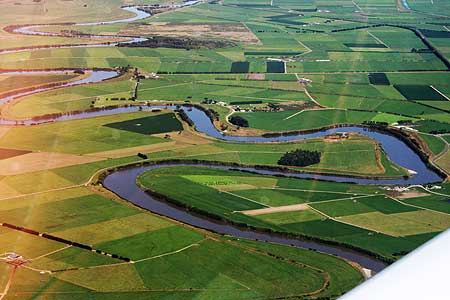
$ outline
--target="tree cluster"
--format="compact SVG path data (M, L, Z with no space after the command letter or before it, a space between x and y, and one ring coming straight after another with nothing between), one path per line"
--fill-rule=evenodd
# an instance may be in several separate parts
M321 153L317 151L313 151L298 149L285 153L278 161L279 166L280 165L295 166L304 167L310 165L320 163Z
M231 123L237 126L242 127L249 127L249 125L248 121L244 118L240 116L233 116L229 119L230 123Z
M230 46L234 45L233 43L219 40L206 40L186 38L163 37L159 36L150 37L143 41L128 43L119 43L118 46L121 47L137 47L158 48L162 47L167 48L186 49L213 48L221 48Z

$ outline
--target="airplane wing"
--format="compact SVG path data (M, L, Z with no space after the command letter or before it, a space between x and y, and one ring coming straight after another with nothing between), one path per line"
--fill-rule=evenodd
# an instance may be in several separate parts
M450 282L448 276L450 265L450 229L448 229L390 266L385 269L373 277L342 296L337 300L426 300L439 300L450 299Z

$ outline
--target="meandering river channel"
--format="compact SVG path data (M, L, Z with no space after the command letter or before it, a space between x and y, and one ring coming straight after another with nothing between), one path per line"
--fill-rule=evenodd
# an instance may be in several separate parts
M299 178L306 178L327 180L339 182L352 182L364 184L424 184L441 181L440 176L430 169L426 165L412 149L400 139L389 134L355 126L336 128L310 133L300 133L292 135L282 135L273 137L251 136L238 136L226 135L218 131L204 112L196 107L181 107L194 123L197 131L214 138L232 142L251 143L266 143L296 141L326 136L338 132L351 132L364 135L377 141L381 146L391 161L400 166L414 171L416 174L406 179L400 178L391 179L387 178L376 179L304 173L289 173L277 172L246 167L242 167L237 169L255 172L264 175L282 175ZM104 186L126 200L152 212L198 227L239 238L248 238L313 249L326 253L335 255L357 263L366 268L378 272L387 265L383 262L352 250L313 241L295 239L239 228L226 224L212 221L189 213L181 209L157 200L139 188L135 181L137 177L144 172L155 168L170 167L174 165L152 165L120 170L108 175L104 181ZM30 125L69 120L136 111L144 109L176 109L176 106L149 105L151 106L132 106L92 111L79 112L26 120L14 120L0 119L0 125ZM118 75L115 71L86 70L91 73L85 78L54 87L40 88L20 93L0 99L0 104L9 102L19 97L63 87L99 82L112 78ZM130 22L146 18L150 15L134 7L124 7L123 9L136 13L135 17L120 20L100 22L74 24L81 26L88 26L126 22ZM14 30L21 34L44 35L54 35L51 33L37 32L32 29L41 25L28 25ZM11 75L23 73L58 73L71 72L75 70L59 70L55 71L20 71L1 73ZM11 50L5 50L0 53L38 49L38 48ZM76 46L54 46L60 48L84 47L88 45L74 45ZM232 167L207 165L211 168L229 169ZM134 37L132 41L143 40ZM102 44L87 46L106 46ZM112 42L109 46L118 45Z

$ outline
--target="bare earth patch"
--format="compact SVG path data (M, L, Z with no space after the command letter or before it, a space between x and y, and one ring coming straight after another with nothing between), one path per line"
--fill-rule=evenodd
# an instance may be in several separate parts
M133 36L137 35L142 36L148 35L149 36L183 37L199 38L206 39L219 39L237 42L242 42L250 44L259 44L260 42L258 38L245 26L239 23L229 23L213 24L193 23L187 24L179 23L156 22L149 24L131 24L119 32L120 35Z
M0 175L12 175L57 168L87 163L102 160L102 158L69 154L49 152L36 152L1 160L0 161Z
M264 80L265 78L265 74L260 74L254 73L256 74L249 74L247 75L247 79L252 80Z
M6 159L26 154L32 152L30 151L20 150L14 149L10 149L0 148L0 160Z
M260 209L251 210L241 211L240 212L246 215L252 216L266 214L284 212L297 211L308 210L309 208L307 204L294 204L296 205L291 205L275 207L272 207Z
M396 196L396 198L401 199L405 199L421 197L430 196L430 194L422 192L416 191L410 191L406 192L403 192L400 194Z

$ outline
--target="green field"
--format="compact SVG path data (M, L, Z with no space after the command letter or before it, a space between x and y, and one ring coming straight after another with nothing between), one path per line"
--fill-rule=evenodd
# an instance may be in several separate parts
M0 75L0 95L3 93L12 91L31 87L36 86L48 84L69 80L77 77L79 75L73 74L40 75Z
M412 250L418 242L417 235L434 234L447 228L450 224L450 217L406 205L389 198L376 195L383 190L374 186L370 193L367 187L360 186L362 193L348 190L349 184L325 183L320 185L313 181L294 179L279 179L275 177L252 175L243 176L242 172L217 170L200 167L174 167L149 171L140 177L139 181L144 187L164 195L182 205L221 219L276 231L309 236L353 246L390 258L396 257L399 253ZM295 211L270 214L247 215L244 211L303 203L308 207ZM184 190L169 190L165 187L175 185L185 186ZM300 187L309 183L313 186L308 188ZM328 190L333 187L333 194ZM376 218L384 220L379 223Z
M160 114L155 116L151 116L118 122L102 125L110 128L122 130L140 134L148 135L161 133L175 131L179 131L183 129L182 125L176 117L174 113L168 113L166 114Z
M253 136L291 131L306 131L342 125L387 126L405 133L433 165L450 175L450 29L449 1L408 0L409 10L402 1L382 0L244 0L202 1L193 5L186 1L126 0L17 0L0 2L0 94L5 96L22 89L59 83L89 76L73 69L117 70L121 75L106 81L37 92L0 105L0 119L20 120L47 115L73 114L77 111L104 109L104 116L26 126L0 126L0 224L0 298L7 300L117 300L121 299L189 300L336 299L366 279L359 265L318 251L221 235L160 216L129 203L104 187L101 179L123 167L147 165L169 160L279 169L283 171L361 178L396 178L412 176L408 170L392 162L376 141L354 133L280 143L245 143L219 140L200 133L170 109L147 110L147 105L202 105L221 134ZM141 173L135 180L142 189L159 194L190 212L251 229L316 240L356 250L389 261L396 261L450 227L450 183L444 182L412 187L356 184L266 175L202 166L166 166ZM287 152L295 150L320 151L320 162L303 167L281 166L277 162ZM132 18L135 14L120 8L143 4L152 16L134 21L104 22ZM28 259L7 282L12 269L5 256L12 251ZM5 222L71 241L57 241L10 228ZM135 105L137 112L106 115L107 108ZM34 24L32 29L55 35L23 35L13 28ZM134 37L149 38L143 44L96 45L102 43L125 41ZM247 119L249 127L242 128L228 122L233 115ZM23 70L68 70L63 73L27 73Z
M78 120L53 123L29 128L27 127L15 127L8 131L0 140L1 147L36 151L60 152L64 153L83 154L117 149L131 147L164 142L164 139L150 136L141 133L128 130L124 130L106 126L114 122L122 121L122 122L134 120L140 117L147 117L147 123L152 123L151 117L152 113L144 112L131 113L114 115ZM154 132L168 132L160 126L169 122L168 117L163 117L166 122L161 124L156 123L159 128ZM179 123L170 121L174 127L167 130L169 131L179 128ZM161 117L155 116L158 123Z
M354 268L342 260L327 255L280 245L261 245L257 242L229 240L182 225L92 193L86 188L74 188L64 191L46 192L38 195L21 197L16 201L1 206L0 213L3 221L45 232L67 239L91 245L95 248L132 258L136 263L124 263L116 259L34 236L1 227L1 252L15 251L25 256L35 258L30 266L36 269L58 271L52 274L40 275L29 269L19 268L14 279L22 283L11 286L11 299L33 299L27 291L45 288L45 293L59 293L63 299L81 299L88 295L92 299L105 299L113 294L122 297L146 297L146 290L161 290L151 295L157 299L164 299L164 290L187 299L207 299L225 292L228 299L238 298L251 299L258 297L282 297L286 295L299 295L315 292L323 296L341 294L361 281L363 276ZM326 276L330 278L329 285L323 288ZM274 278L273 273L282 274ZM119 273L127 276L114 276Z
M322 154L320 163L301 168L299 167L292 167L293 170L300 171L330 173L349 174L357 176L366 176L381 177L386 176L391 177L398 177L406 175L406 171L392 163L386 156L370 139L360 136L352 136L352 138L347 140L336 141L324 139L315 139L293 143L262 145L264 144L246 144L218 142L211 144L166 151L159 153L155 153L150 156L154 159L181 158L185 158L246 164L249 165L267 165L278 166L277 161L286 152L300 148L305 150L320 151Z
M337 110L330 109L326 110L320 110L304 111L295 115L295 111L272 112L268 113L261 112L243 113L237 114L248 120L250 127L269 131L286 131L312 129L322 128L337 124L360 124L364 122L374 121L392 123L402 120L412 120L410 118L388 114L381 115L373 112L367 112L344 110Z

